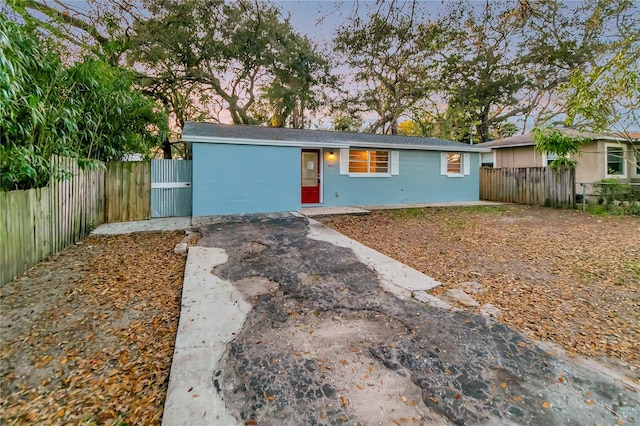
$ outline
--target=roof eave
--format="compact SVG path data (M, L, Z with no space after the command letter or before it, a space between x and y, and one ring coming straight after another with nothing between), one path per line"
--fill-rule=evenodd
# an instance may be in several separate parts
M183 134L181 139L183 142L196 143L214 143L244 145L279 146L286 147L303 147L326 148L349 148L353 147L395 149L438 151L476 152L487 153L492 151L488 148L483 148L476 146L447 146L425 145L402 144L390 143L368 143L337 141L325 141L321 142L301 141L277 140L233 138L187 135Z

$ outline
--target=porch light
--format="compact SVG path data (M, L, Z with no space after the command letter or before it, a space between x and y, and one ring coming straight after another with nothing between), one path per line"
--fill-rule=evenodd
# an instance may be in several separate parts
M333 160L335 159L335 155L334 151L329 151L328 154L328 158L329 160Z

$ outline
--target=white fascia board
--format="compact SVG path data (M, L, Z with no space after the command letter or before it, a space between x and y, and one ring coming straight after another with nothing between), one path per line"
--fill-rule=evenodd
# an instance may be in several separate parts
M365 149L378 148L392 150L396 149L411 150L441 151L450 152L491 152L490 148L482 148L474 146L457 146L453 147L439 146L428 146L408 144L382 143L353 143L342 141L330 141L322 142L300 141L273 140L257 139L223 138L215 137L188 135L183 135L181 139L183 142L198 143L214 143L225 144L248 145L277 146L317 148L360 148Z
M326 148L348 148L349 144L345 143L327 142L294 141L280 140L252 139L228 138L224 138L201 136L182 135L182 142L199 143L232 144L233 145L251 145L274 146L297 147Z

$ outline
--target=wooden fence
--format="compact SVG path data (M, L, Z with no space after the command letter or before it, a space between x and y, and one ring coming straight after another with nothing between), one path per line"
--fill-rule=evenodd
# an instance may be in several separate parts
M548 167L510 168L490 168L482 167L480 171L480 200L496 201L532 205L538 205L559 208L575 208L575 169L571 168L556 169Z
M80 170L76 161L68 158L54 158L54 165L72 173L74 177L68 180L53 181L46 187L36 189L0 192L0 283L4 284L23 273L43 259L57 252L82 238L92 229L104 221L104 170Z
M75 160L67 158L54 158L55 165L65 169L74 176L70 179L51 182L47 187L27 190L0 192L0 285L8 282L25 272L40 261L85 237L94 228L101 223L146 219L150 217L151 178L149 162L119 162L107 163L106 170L81 170Z
M105 222L109 223L114 222L141 220L149 219L151 215L151 166L149 161L142 162L107 162L105 204Z

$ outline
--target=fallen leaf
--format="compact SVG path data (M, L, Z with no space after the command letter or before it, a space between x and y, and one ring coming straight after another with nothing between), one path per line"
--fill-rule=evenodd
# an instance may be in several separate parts
M546 409L548 409L552 406L551 405L548 401L544 401L546 402L543 402L542 407Z

